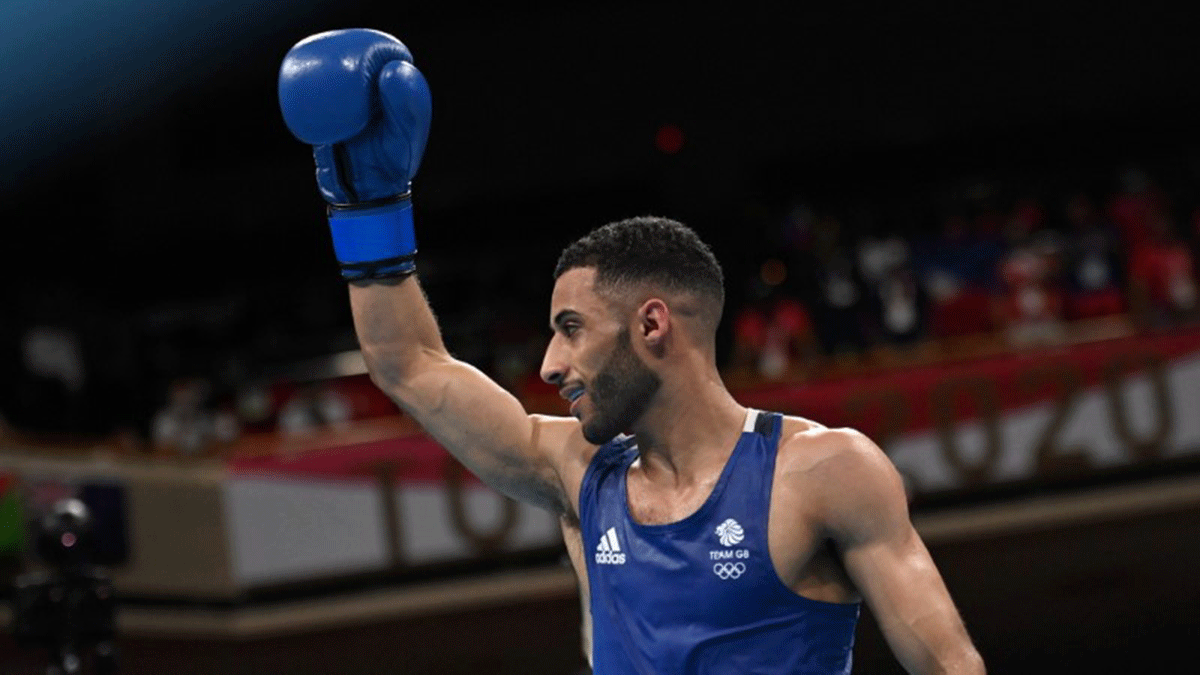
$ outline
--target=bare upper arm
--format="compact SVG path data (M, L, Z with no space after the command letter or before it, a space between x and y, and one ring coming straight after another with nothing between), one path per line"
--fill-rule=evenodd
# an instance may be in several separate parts
M825 535L834 543L847 574L870 607L898 659L911 672L982 672L982 665L933 560L910 520L906 495L898 472L879 448L862 434L849 430L827 430L808 435L816 460L806 473L806 484L813 498L814 515Z
M425 354L408 372L405 378L378 384L436 440L486 483L508 496L560 513L573 513L583 472L595 448L584 440L577 419L528 414L519 400L476 368L445 353Z
M561 513L573 513L579 480L595 449L583 439L576 419L528 415L519 400L473 366L454 358L445 348L435 317L415 276L400 280L385 280L350 285L350 299L356 332L372 381L471 471L504 494Z
M578 589L580 601L582 650L590 666L593 662L589 580L584 555L580 525L577 518L561 517L560 524L566 549L575 572L579 584Z

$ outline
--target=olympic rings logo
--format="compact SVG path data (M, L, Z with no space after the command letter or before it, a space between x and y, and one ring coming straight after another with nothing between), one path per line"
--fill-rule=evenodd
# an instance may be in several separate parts
M746 570L746 565L742 562L724 562L713 565L713 570L714 574L723 580L739 578Z

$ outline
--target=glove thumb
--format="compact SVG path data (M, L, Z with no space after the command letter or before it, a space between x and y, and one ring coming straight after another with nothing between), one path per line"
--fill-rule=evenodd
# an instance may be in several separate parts
M408 149L407 158L401 156L393 158L398 164L408 160L405 165L395 167L400 174L415 175L422 159L428 138L432 115L432 102L430 90L424 77L412 63L395 59L383 67L378 78L379 93L389 132L397 137L391 147Z

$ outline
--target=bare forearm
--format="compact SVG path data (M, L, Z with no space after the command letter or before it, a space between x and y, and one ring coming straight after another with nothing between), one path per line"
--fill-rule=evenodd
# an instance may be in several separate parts
M562 513L565 502L553 468L531 443L535 436L534 423L518 400L478 369L447 354L432 311L415 277L395 283L352 284L350 290L351 307L362 353L373 382L456 458L492 487L508 495Z
M912 675L982 675L985 671L983 662L957 615L932 614L914 621L897 616L877 615L881 627L894 655L908 673Z
M985 666L939 576L931 572L909 575L909 585L876 600L873 607L888 642L897 658L909 673L916 675L983 675ZM931 561L917 562L910 559L906 562L917 568L933 569ZM895 562L894 567L899 569L907 563L903 560Z
M986 671L983 661L979 653L972 647L960 653L946 659L934 672L949 675L985 675Z
M552 507L567 503L551 455L534 441L541 437L539 423L528 415L519 401L479 370L448 355L433 314L415 277L393 281L379 278L412 271L416 253L410 183L419 166L429 132L431 94L407 47L393 36L371 29L349 29L322 32L299 41L288 53L280 70L279 91L281 109L290 132L313 149L320 191L329 205L330 231L343 278L352 280L349 293L356 334L372 381L425 428L430 435L485 480L509 492ZM577 429L550 424L561 439Z
M963 646L951 653L942 653L932 657L927 661L918 666L906 665L906 670L914 675L985 675L986 671L982 658L976 649L968 644Z
M369 372L378 385L386 391L392 391L410 375L420 358L431 354L442 355L446 352L436 320L427 300L415 276L406 279L350 285L350 300L355 329Z

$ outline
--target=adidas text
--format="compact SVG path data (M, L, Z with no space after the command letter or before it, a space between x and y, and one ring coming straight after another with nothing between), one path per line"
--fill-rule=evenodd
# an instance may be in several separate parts
M597 564L625 564L626 560L626 556L624 553L602 552L597 552L595 555L595 560Z

